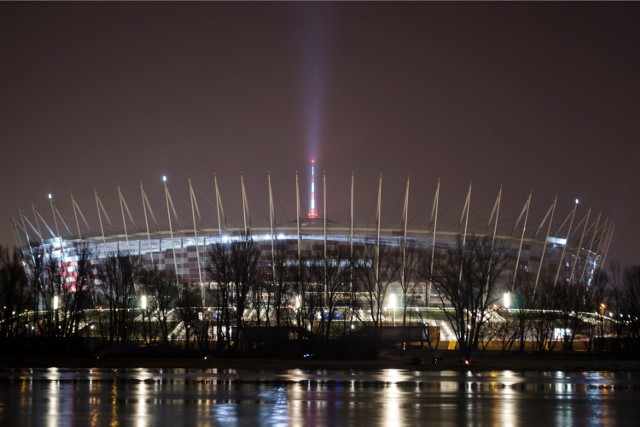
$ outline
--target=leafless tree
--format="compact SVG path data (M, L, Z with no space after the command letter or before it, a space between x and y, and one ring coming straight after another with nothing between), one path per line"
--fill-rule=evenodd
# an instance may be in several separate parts
M178 292L179 284L174 271L170 270L159 270L156 265L155 267L140 270L138 277L141 289L145 292L149 300L149 306L150 318L154 320L161 340L165 345L169 345L170 335L170 323L169 316L175 305L178 297Z
M321 314L320 325L321 337L326 340L330 339L332 335L332 323L338 314L343 317L344 313L338 313L337 308L345 305L344 298L348 291L348 282L350 270L350 265L348 257L348 253L338 246L332 246L327 249L326 253L322 250L317 251L311 265L310 270L317 294L316 299L321 302L319 309Z
M364 297L368 313L372 326L372 336L376 338L380 338L383 315L383 309L389 286L397 277L399 269L399 256L398 251L387 245L380 245L378 250L374 245L363 245L356 249L356 258L354 262L355 266L357 285L357 289ZM360 319L364 321L369 319Z
M554 330L557 326L559 321L558 310L558 295L557 288L551 280L542 280L538 285L532 304L532 307L535 311L529 319L535 352L542 353L554 350L557 342L554 336Z
M17 336L29 334L26 328L20 327L28 320L20 317L28 308L33 307L33 294L32 290L28 285L27 276L24 267L22 254L16 248L12 251L0 245L0 340Z
M318 318L319 308L322 303L321 296L313 279L311 272L312 259L308 257L304 257L295 261L295 265L290 270L292 281L292 290L290 298L293 313L289 320L292 329L299 340L306 338L306 334L302 334L302 330L311 331L315 331Z
M640 265L633 265L626 268L624 272L623 288L624 298L624 303L621 310L626 318L627 326L629 333L628 337L631 340L637 341L640 333ZM636 344L634 350L636 351L640 350Z
M188 284L181 284L178 289L177 295L176 308L177 317L182 323L185 330L185 348L189 351L192 334L193 335L197 336L197 332L198 322L203 319L202 295L200 289Z
M607 302L610 311L614 314L612 327L614 332L614 351L622 351L623 341L628 335L627 319L623 311L626 304L624 292L624 272L620 263L614 262L609 265L609 279L606 293L607 295Z
M532 275L524 269L518 272L516 281L512 283L512 288L510 292L510 307L503 307L498 310L503 320L493 324L496 339L500 341L502 351L512 351L517 341L518 345L517 350L524 353L527 340L531 333L531 323L532 315L530 310L532 306L534 285L532 281Z
M227 246L222 244L216 244L211 247L208 258L207 271L210 278L214 283L214 299L216 306L216 310L213 315L215 322L217 351L221 351L230 346L232 340L231 335L232 285L233 275L229 252Z
M107 310L106 326L102 318L99 319L101 328L106 334L107 341L112 345L116 342L127 343L131 337L135 313L130 306L136 297L134 283L134 279L138 265L138 259L121 253L117 253L106 257L98 267L100 295L104 300Z
M452 307L453 312L448 310L444 311L457 339L460 351L465 358L469 358L474 350L478 348L478 343L482 335L489 308L498 299L496 295L499 279L513 258L507 248L493 242L489 237L468 236L465 242L460 238L455 246L447 249L443 255L436 257L432 275L426 265L422 270L424 278L431 281L440 294L443 309L446 301Z
M415 281L423 253L419 248L414 245L408 244L405 241L404 246L401 250L403 251L399 265L400 273L399 281L402 294L401 300L402 312L402 344L404 349L406 345L407 335L407 307L411 300L410 296L415 296L416 292L416 286Z
M275 242L275 249L272 261L270 287L268 291L273 299L272 309L276 328L280 328L283 325L287 324L290 311L289 307L292 297L293 280L294 276L292 273L292 264L288 255L288 248L286 242L282 241ZM270 320L270 314L268 309L266 318Z
M244 319L245 311L248 307L248 297L251 291L257 287L259 277L258 264L261 253L251 238L240 237L227 244L217 243L210 249L207 270L211 278L217 283L218 307L222 318L218 325L218 338L226 338L229 350L236 351L239 347L241 332L244 327ZM235 330L233 336L229 335L232 323Z

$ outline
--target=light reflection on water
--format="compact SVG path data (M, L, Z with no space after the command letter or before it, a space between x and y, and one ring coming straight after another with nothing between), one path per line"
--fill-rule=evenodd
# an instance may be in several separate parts
M477 425L504 426L529 425L635 425L635 403L640 397L640 373L588 372L554 372L524 373L509 371L476 372L424 371L393 369L367 371L353 370L295 370L277 371L221 369L50 369L0 369L0 425L15 426L39 425L58 427L71 425L86 426L134 426L139 427L184 425L215 426L226 425L271 426L300 425L416 425L426 421L439 425Z

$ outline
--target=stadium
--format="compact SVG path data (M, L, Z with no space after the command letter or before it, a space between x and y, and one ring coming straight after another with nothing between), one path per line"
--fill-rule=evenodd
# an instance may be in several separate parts
M94 209L99 223L90 226L84 211L72 195L71 204L72 216L63 216L55 200L49 195L50 212L42 212L34 205L30 216L24 211L13 217L12 225L16 242L28 259L36 252L67 266L67 281L73 281L74 265L78 256L76 249L81 246L89 249L91 258L96 260L116 254L139 256L144 265L173 270L183 282L211 285L205 274L208 248L216 244L227 244L233 241L249 239L257 243L267 264L276 243L287 246L292 261L310 256L315 249L340 246L352 252L354 246L370 245L374 247L410 247L428 250L433 258L439 250L452 247L469 236L484 236L512 250L516 257L515 267L503 277L505 291L520 270L535 273L536 280L577 281L588 283L605 260L614 230L614 224L607 218L582 207L577 199L562 213L557 197L549 206L533 207L530 196L505 208L500 188L495 199L484 204L492 207L488 216L474 219L471 207L472 189L470 185L461 210L453 213L448 209L449 217L454 217L453 226L448 226L440 205L440 186L438 182L423 224L409 224L409 179L404 194L403 214L398 224L381 224L382 194L382 176L379 180L376 219L374 224L355 224L353 220L353 177L351 183L351 204L348 223L332 221L326 213L327 200L323 200L324 212L316 207L315 174L312 162L308 209L303 207L299 178L296 173L296 216L292 219L276 225L270 177L268 181L269 197L269 219L266 224L256 225L251 223L246 191L242 179L242 222L238 225L228 225L217 179L214 184L216 224L203 225L197 198L190 179L187 209L191 222L185 227L184 214L181 221L164 176L165 207L154 209L141 182L139 202L142 206L143 218L135 219L130 210L131 200L127 201L118 187L119 212L107 212L96 191ZM433 296L426 289L423 304L430 305ZM162 218L161 212L165 213L166 226L159 225L158 218ZM120 224L111 218L121 218ZM432 303L439 304L437 297Z

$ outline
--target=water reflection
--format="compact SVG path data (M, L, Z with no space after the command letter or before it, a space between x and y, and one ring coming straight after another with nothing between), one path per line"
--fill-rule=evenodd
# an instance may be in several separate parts
M59 409L61 405L60 398L60 387L57 368L49 368L46 372L45 376L48 380L47 401L48 403L47 408L46 419L48 427L57 427L59 424Z
M193 425L204 426L239 425L260 426L348 424L395 425L431 423L446 426L466 424L500 426L531 425L635 425L635 403L640 397L640 373L576 372L521 373L509 371L483 372L419 371L396 369L369 371L290 370L286 371L239 370L139 369L112 370L104 369L51 369L0 370L0 425L22 426L41 425L52 427L71 425L94 426L120 426Z
M389 369L386 373L387 380L385 394L386 398L384 402L383 424L388 426L401 425L400 403L401 401L400 392L398 388L398 381L400 377L399 371L394 369Z

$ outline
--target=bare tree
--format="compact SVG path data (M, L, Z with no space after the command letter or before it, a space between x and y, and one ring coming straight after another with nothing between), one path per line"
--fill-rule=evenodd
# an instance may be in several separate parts
M222 320L218 327L219 338L226 333L228 348L234 351L238 350L244 323L245 311L248 307L248 297L251 291L256 287L259 278L258 263L261 253L252 239L242 237L227 244L215 244L209 253L209 262L207 268L210 276L217 284L218 301L221 312ZM235 330L233 336L229 335L232 323ZM226 331L223 331L223 325Z
M348 290L347 285L350 269L350 264L348 258L348 253L338 246L332 246L325 251L317 251L311 264L310 270L316 293L316 300L322 303L318 308L320 314L320 329L322 338L326 340L330 339L332 334L332 323L339 313L337 310L340 305L344 305L344 296Z
M269 293L273 296L273 308L275 325L278 329L283 325L288 323L289 309L293 284L292 266L287 254L288 249L285 241L278 241L275 245L271 277ZM266 319L270 318L268 311Z
M558 323L557 298L557 288L551 280L544 280L539 283L532 303L532 307L535 311L530 320L531 331L533 340L534 351L540 353L546 352L554 350L557 343L554 337L554 329Z
M170 334L170 324L169 317L178 297L178 285L175 273L171 270L160 270L155 266L149 269L142 269L138 275L138 279L141 287L148 296L149 300L149 304L150 318L155 321L160 338L165 345L169 344Z
M67 303L69 306L69 319L67 335L77 337L80 330L81 323L84 319L85 310L91 307L91 289L96 280L96 273L92 264L90 249L87 244L79 243L74 246L73 251L77 260L68 281L69 297Z
M531 321L532 315L530 310L533 306L533 294L534 287L531 274L523 268L517 275L517 280L511 285L513 286L509 296L511 301L509 307L503 307L498 311L502 317L502 321L494 324L496 337L501 343L501 351L511 351L518 342L518 351L524 352L526 348L527 337L531 335Z
M591 308L594 312L599 314L598 319L598 351L603 352L605 348L605 317L607 313L606 308L606 293L607 286L609 279L605 271L600 270L594 276L583 306L587 309ZM629 278L631 279L630 282L633 282L633 274L631 269ZM629 295L631 302L633 299L633 291ZM638 274L638 280L637 284L640 285L640 274ZM640 297L635 301L640 302ZM636 305L636 313L638 309Z
M98 267L100 293L107 306L107 314L106 325L103 324L103 318L99 319L101 329L106 333L106 337L109 343L119 342L124 343L128 342L131 336L135 313L131 309L130 305L134 300L135 296L134 279L137 270L138 260L130 256L119 253L108 256Z
M385 245L380 245L378 250L372 245L365 245L358 248L356 252L355 268L357 281L357 289L364 297L368 311L369 319L360 319L364 321L370 320L372 327L372 336L376 338L380 338L383 315L383 308L389 286L396 279L399 268L398 256L398 252L389 246Z
M402 308L402 342L403 350L406 346L407 334L407 307L412 296L415 297L416 289L415 280L423 253L414 245L409 245L404 241L403 253L400 264L400 286L402 294L401 302Z
M626 304L624 292L624 276L623 269L620 263L615 262L610 264L609 273L609 280L607 290L607 302L609 309L613 313L614 347L614 351L621 351L623 346L623 339L628 336L628 332L625 315L623 312Z
M489 237L469 236L464 243L460 237L456 246L446 250L443 256L436 257L432 274L429 274L430 268L425 264L422 270L424 278L431 281L440 294L443 310L447 301L454 311L444 310L457 339L460 351L465 358L470 358L472 352L477 349L487 317L489 307L497 301L496 291L499 279L511 261L512 257L509 251L504 247L495 245Z
M178 289L177 296L176 311L178 319L181 321L185 330L185 348L189 351L192 334L197 336L196 330L200 319L202 318L202 297L201 290L187 284L181 284Z
M637 342L640 331L640 265L633 265L625 268L624 273L623 285L624 303L621 308L628 330L628 337L630 342ZM636 352L640 350L637 345L629 347Z
M4 339L26 334L29 332L20 326L28 320L20 317L32 305L33 295L31 288L29 287L21 253L16 249L11 251L0 245L0 341Z
M207 267L207 271L210 278L214 283L214 299L216 306L216 312L213 314L215 322L217 351L221 351L231 345L231 311L232 289L231 284L233 276L229 253L227 246L222 244L214 244L209 252L209 257Z

